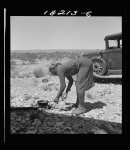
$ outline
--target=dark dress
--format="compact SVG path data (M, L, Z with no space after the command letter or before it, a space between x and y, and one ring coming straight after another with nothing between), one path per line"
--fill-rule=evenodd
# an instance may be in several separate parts
M69 80L69 76L70 77L77 74L76 87L77 91L81 93L85 91L90 89L94 84L93 77L93 72L92 61L90 59L86 58L74 58L76 59L72 59L67 62L63 63L62 65L58 66L57 75L59 76L61 87L60 85L60 89L62 92L62 87L66 86L65 85L65 78L66 76Z

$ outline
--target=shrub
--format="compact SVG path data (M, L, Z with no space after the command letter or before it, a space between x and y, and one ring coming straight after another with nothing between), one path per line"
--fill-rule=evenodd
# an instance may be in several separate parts
M29 78L33 75L32 74L31 72L26 72L28 71L19 73L18 77L21 78Z
M12 59L10 61L10 68L13 70L16 66L16 61Z
M24 99L27 100L31 99L32 97L32 96L28 94L24 94Z
M19 75L17 71L11 71L11 78L17 78Z
M44 76L44 73L42 69L40 68L38 68L34 70L33 73L36 78L40 78Z
M12 58L10 62L11 64L12 65L16 65L16 61L13 59Z

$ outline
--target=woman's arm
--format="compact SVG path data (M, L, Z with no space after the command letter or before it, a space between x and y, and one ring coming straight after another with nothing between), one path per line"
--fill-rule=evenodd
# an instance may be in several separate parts
M59 97L61 97L64 90L66 86L65 80L65 76L63 72L62 71L58 71L57 75L58 75L60 82L60 89L56 97L59 99Z
M68 76L66 77L69 81L68 86L66 90L66 92L67 94L70 90L73 84L73 80L72 76Z

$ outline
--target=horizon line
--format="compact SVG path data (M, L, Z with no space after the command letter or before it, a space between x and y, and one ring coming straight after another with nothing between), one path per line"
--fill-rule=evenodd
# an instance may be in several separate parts
M22 51L23 50L24 51L25 50L25 51L29 51L32 50L32 51L34 50L35 51L37 50L38 51L38 50L98 50L98 49L103 49L103 48L96 48L95 49L93 48L93 49L89 49L89 48L88 49L85 49L85 48L84 49L81 48L81 49L76 49L77 48L69 49L69 48L68 49L60 49L59 47L58 49L19 49L19 50L11 50L11 51ZM105 49L105 48L104 48Z

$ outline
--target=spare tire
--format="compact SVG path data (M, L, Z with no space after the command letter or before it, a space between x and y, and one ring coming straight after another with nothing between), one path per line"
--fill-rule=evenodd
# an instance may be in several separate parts
M107 65L106 64L105 60L101 58L92 58L91 61L92 59L93 66L93 70L94 74L100 75L101 76L105 74L106 72Z

